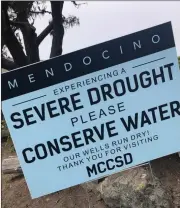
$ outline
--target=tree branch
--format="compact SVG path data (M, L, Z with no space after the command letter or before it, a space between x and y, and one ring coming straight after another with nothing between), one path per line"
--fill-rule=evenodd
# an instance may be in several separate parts
M25 26L29 23L25 22L14 21L11 20L9 21L11 25L19 27L24 26Z
M53 20L53 37L51 51L50 57L52 57L57 56L62 54L62 47L64 32L63 22L62 13L63 6L64 2L62 1L51 1L52 16Z
M53 27L53 22L51 22L41 33L37 38L37 44L38 46L51 31L52 31Z
M72 2L76 8L79 8L81 5L86 4L88 4L86 2L82 3L78 3L80 4L76 3L76 1L72 1Z
M40 10L42 11L30 11L30 13L35 14L43 14L47 13L48 14L52 14L52 12L44 10Z

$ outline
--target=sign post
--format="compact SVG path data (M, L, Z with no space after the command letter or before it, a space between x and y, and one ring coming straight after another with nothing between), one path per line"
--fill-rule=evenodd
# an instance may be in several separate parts
M178 91L180 87L180 74L171 23L169 22L125 36L42 62L17 69L2 75L2 109L16 149L17 154L33 199L47 194L118 172L131 167L160 157L180 151L180 132L179 128L180 116L180 97Z

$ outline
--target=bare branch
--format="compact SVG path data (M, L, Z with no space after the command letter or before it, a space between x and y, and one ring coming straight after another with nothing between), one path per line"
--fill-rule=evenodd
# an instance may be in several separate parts
M38 46L51 31L52 31L53 27L53 22L51 22L41 33L37 38L37 44Z
M78 3L80 4L76 3L76 1L72 1L72 2L76 8L79 8L81 5L86 4L88 4L86 2L82 3Z
M16 26L24 26L28 24L29 23L25 22L14 21L11 20L9 21L11 25Z
M45 13L49 14L53 14L51 13L53 12L47 11L44 9L40 11L30 11L30 13L35 14L47 14Z

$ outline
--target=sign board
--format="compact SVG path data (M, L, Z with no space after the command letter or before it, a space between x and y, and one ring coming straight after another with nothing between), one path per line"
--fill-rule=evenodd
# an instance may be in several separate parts
M180 104L179 100L180 74L171 23L169 22L93 46L45 61L17 69L2 75L2 108L9 129L29 188L33 198L39 197L60 190L124 170L133 166L173 153L180 151L180 132L179 128L180 118Z

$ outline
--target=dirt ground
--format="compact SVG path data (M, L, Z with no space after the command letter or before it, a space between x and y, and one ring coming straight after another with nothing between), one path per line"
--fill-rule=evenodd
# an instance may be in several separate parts
M29 193L25 180L22 176L18 175L2 175L2 208L106 208L106 207L103 201L99 199L96 195L91 192L88 192L80 186L73 187L68 189L51 194L37 199L32 200ZM171 192L174 203L174 208L180 208L180 159L177 154L176 154L152 161L151 163L153 174L160 179L161 183L163 183L167 190ZM12 144L10 140L2 144L2 159L15 155L15 152Z
M180 158L178 154L174 154L169 156L152 161L151 163L153 174L153 175L157 177L160 181L171 194L173 200L174 208L180 208Z
M2 208L106 208L106 207L103 201L99 199L96 195L91 192L86 192L88 191L80 186L80 185L42 197L32 200L25 180L23 176L21 175L10 174L6 175L2 174L2 189L1 187L2 193L2 198L1 202ZM5 158L16 155L11 140L7 140L9 141L2 143L2 160Z

